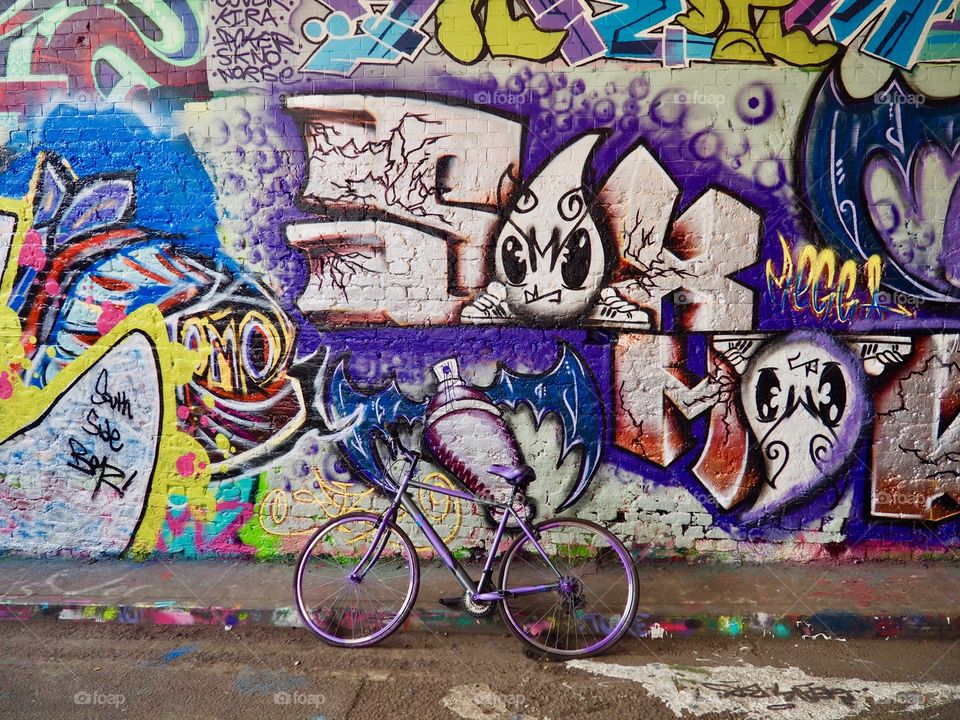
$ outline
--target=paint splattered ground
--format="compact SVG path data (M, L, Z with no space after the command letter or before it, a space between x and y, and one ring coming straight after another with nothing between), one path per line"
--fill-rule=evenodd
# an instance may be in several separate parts
M813 641L628 640L611 653L581 667L536 661L524 655L518 643L507 637L417 632L393 637L377 649L350 652L326 648L299 630L271 628L162 627L13 622L0 625L0 718L192 718L345 720L376 717L457 720L516 720L574 718L645 720L681 718L818 720L902 718L955 720L960 717L960 645L933 641Z

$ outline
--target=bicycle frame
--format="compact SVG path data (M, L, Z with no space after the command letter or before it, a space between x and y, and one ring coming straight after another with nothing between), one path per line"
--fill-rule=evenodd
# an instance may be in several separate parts
M493 602L501 599L545 592L559 588L562 576L553 563L526 522L512 507L519 489L514 485L509 502L502 503L484 499L467 492L414 481L413 477L420 460L420 454L403 448L401 452L407 463L407 469L388 509L381 513L377 525L377 532L369 549L350 576L353 581L360 581L376 562L386 545L388 524L393 521L401 507L408 513L446 567L452 572L458 583L476 602ZM407 492L408 488L424 489L504 511L497 528L494 540L484 564L479 583L475 581L460 564L411 496ZM558 578L556 583L519 588L487 590L492 574L496 553L511 517L515 519L519 527Z

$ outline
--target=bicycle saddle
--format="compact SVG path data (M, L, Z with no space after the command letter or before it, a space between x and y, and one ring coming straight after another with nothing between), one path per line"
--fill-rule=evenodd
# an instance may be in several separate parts
M526 465L514 466L493 465L488 468L490 473L498 476L502 478L509 484L518 487L525 485L535 479L535 474L532 468Z

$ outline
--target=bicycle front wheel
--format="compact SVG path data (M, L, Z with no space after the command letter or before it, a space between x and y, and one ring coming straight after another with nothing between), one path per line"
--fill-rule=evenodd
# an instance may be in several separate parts
M383 640L403 623L415 603L419 582L419 564L414 545L404 531L391 522L380 538L373 563L367 562L361 578L356 572L376 539L379 516L371 513L355 512L335 518L320 528L309 540L300 557L295 578L295 593L298 612L307 627L324 641L337 647L366 647Z
M638 601L637 574L628 551L614 534L593 523L577 519L551 519L536 525L533 530L539 549L524 532L508 548L502 561L499 586L504 595L500 605L503 618L509 629L521 640L540 654L558 659L582 658L597 654L609 648L626 633L634 619ZM550 588L537 592L532 590L542 585Z

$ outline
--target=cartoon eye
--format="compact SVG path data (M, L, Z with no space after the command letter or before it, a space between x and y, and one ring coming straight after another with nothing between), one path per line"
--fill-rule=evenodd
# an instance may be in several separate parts
M563 286L571 290L581 289L586 281L591 266L591 245L589 232L585 228L580 228L567 237L564 255L560 269Z
M765 368L760 371L755 394L759 422L773 422L779 414L779 409L781 386L775 370L770 368Z
M527 213L533 210L538 204L538 198L531 190L525 189L519 196L516 203L515 210L518 213Z
M826 363L822 371L819 386L818 409L821 420L828 427L836 427L839 423L846 406L846 386L843 374L839 366L835 363Z
M560 198L557 205L557 209L562 219L566 221L572 221L582 214L585 204L583 197L579 188L573 189Z
M501 260L508 282L514 285L519 285L523 283L527 274L527 262L524 258L523 251L524 250L523 243L516 236L510 235L503 242L501 246Z

